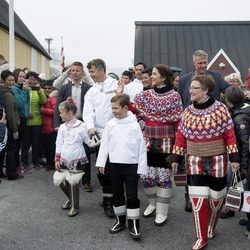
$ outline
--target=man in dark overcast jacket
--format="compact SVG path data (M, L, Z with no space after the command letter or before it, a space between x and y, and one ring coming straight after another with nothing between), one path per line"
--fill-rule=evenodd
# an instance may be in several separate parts
M193 57L193 63L194 67L193 71L186 74L182 76L179 82L178 89L178 91L182 99L184 109L185 108L191 104L189 90L190 85L192 77L196 75L204 75L204 74L212 76L215 82L215 88L213 92L212 93L212 97L217 100L220 100L220 96L222 92L224 92L227 87L229 86L227 82L225 81L224 80L220 73L214 71L206 70L208 63L208 55L205 51L201 50L198 50L194 52Z

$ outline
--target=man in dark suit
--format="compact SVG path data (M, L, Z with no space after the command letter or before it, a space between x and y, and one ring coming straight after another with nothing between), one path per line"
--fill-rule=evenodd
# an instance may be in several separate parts
M77 111L76 118L80 120L82 120L82 114L84 102L84 99L85 95L90 88L91 86L84 82L83 79L83 66L81 62L74 62L71 66L70 74L70 78L69 82L61 87L58 94L57 104L55 109L54 120L54 127L58 129L62 121L61 120L58 107L60 103L64 101L69 97L71 97L75 103L77 107ZM83 189L88 192L92 192L92 189L90 181L91 179L91 174L90 151L87 145L84 145L85 149L89 162L86 166L85 173L82 180Z
M196 75L204 75L204 74L212 76L215 82L215 87L212 93L211 94L214 99L219 100L220 100L221 93L225 91L225 89L230 86L229 85L223 78L220 73L213 71L208 70L206 69L208 64L208 55L206 51L202 50L198 50L194 52L193 57L193 64L194 68L193 71L186 74L181 77L179 83L178 87L178 91L181 97L184 109L185 108L191 104L189 89L192 77ZM185 197L186 201L185 208L186 211L191 212L192 210L191 204L189 199L188 188L189 187L185 186L186 191L185 193Z

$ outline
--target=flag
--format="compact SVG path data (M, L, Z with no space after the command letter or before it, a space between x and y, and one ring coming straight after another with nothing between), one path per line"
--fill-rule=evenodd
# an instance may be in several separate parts
M61 50L61 63L60 65L63 69L65 66L65 60L64 49L62 45Z

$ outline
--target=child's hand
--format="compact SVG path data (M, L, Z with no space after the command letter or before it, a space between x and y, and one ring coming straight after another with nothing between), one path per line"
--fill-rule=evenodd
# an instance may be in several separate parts
M58 170L60 169L60 162L55 162L55 169Z
M105 173L105 168L103 167L99 167L98 169L100 173L104 175Z

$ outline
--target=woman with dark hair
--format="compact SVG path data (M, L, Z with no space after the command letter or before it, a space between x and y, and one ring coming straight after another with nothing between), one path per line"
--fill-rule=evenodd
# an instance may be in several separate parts
M26 78L28 81L30 87L29 90L30 103L29 108L30 113L29 117L27 121L27 127L25 131L25 134L23 142L23 152L22 159L24 166L28 166L28 152L31 145L32 149L32 162L34 168L39 169L39 146L42 127L42 123L41 108L46 102L46 96L44 90L41 89L39 82L40 81L37 73L32 71L27 73Z
M202 249L208 244L207 239L212 239L215 235L215 228L224 203L227 189L227 153L231 163L232 171L236 171L239 167L236 140L232 120L225 105L214 99L211 95L215 85L213 78L205 75L197 75L192 78L189 90L192 104L187 107L184 112L177 131L176 139L173 151L173 164L172 162L173 171L177 171L178 165L184 158L185 153L187 153L188 176L188 186L194 220L196 235L196 240L191 249Z
M144 212L143 217L149 217L156 211L155 225L161 226L166 222L167 218L172 186L171 178L172 174L171 166L169 160L169 156L171 155L175 137L175 134L183 109L180 96L175 90L174 92L171 81L172 77L172 70L166 65L158 64L154 66L152 73L152 89L147 90L140 93L135 97L132 109L136 112L139 117L144 120L145 124L144 136L146 141L148 164L147 174L141 176L141 181L143 185L145 193L149 201L149 205Z
M22 160L20 165L20 159L19 154L21 148L21 157L23 157L23 141L25 132L27 128L27 121L29 117L30 112L29 109L29 102L30 104L29 95L29 85L27 81L25 81L25 72L21 69L15 69L13 72L15 79L15 83L13 87L13 91L16 101L18 107L18 111L20 119L19 130L18 129L19 135L19 137L17 141L16 154L16 161L17 167L16 169L18 174L29 173L30 173L30 171L27 167L27 165L22 164L23 162Z
M180 78L180 73L176 72L173 73L172 82L174 90L176 90L177 91Z
M225 92L225 99L227 104L230 109L232 119L234 123L238 149L239 149L239 154L240 172L242 179L247 179L245 190L250 191L250 166L249 168L250 160L249 144L250 130L250 104L244 101L244 93L240 87L234 86L230 86L232 87L227 88ZM247 220L241 219L239 224L245 224L246 226L248 239L250 239L250 213L247 213Z

